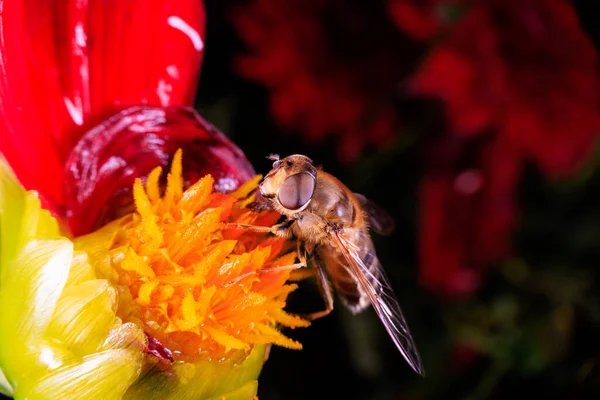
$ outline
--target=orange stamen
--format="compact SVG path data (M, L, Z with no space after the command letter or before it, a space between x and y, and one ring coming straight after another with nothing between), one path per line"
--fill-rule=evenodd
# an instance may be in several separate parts
M141 325L148 334L154 337L181 359L194 359L200 357L220 358L235 350L247 351L257 344L271 343L300 350L301 344L286 337L276 328L281 325L294 328L308 326L309 322L284 312L287 295L296 288L286 283L292 271L275 267L294 264L295 252L279 255L287 240L247 231L222 229L223 223L244 223L273 225L279 216L273 212L252 213L244 207L252 201L260 176L246 183L232 194L213 193L213 179L209 174L184 191L181 175L181 150L175 154L164 195L160 195L159 179L162 171L158 167L147 177L145 187L140 179L136 180L133 191L137 212L113 225L120 232L111 235L111 264L116 272L115 284L128 302L123 300L119 307L119 316L126 321L133 321Z

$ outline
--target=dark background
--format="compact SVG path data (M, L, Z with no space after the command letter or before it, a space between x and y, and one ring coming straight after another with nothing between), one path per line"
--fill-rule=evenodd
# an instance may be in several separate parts
M207 21L206 49L196 106L204 116L222 130L242 148L259 173L267 173L271 163L264 158L271 153L286 155L296 153L306 154L353 189L367 195L392 212L397 222L397 232L391 237L374 236L379 256L397 294L425 364L427 376L421 379L408 367L371 310L354 317L337 301L335 311L309 328L286 332L304 344L302 352L274 347L260 377L259 394L260 400L295 399L502 399L520 395L551 399L575 399L598 398L600 391L599 339L600 335L600 306L597 280L600 261L600 173L596 161L571 180L549 181L531 164L525 168L518 191L519 223L512 236L513 254L509 259L486 270L482 287L468 298L449 299L427 290L419 284L417 190L423 171L422 144L418 139L387 149L366 148L357 162L345 164L336 159L336 139L310 144L300 131L283 130L273 119L268 106L269 92L261 85L244 79L232 70L233 59L245 49L228 15L233 1L206 1ZM291 296L290 311L319 310L323 306L313 285L305 283ZM591 1L576 1L576 6L583 26L597 44L599 40L597 7ZM527 266L530 278L524 281L516 278L523 265ZM399 105L409 110L419 109L419 104L408 102Z

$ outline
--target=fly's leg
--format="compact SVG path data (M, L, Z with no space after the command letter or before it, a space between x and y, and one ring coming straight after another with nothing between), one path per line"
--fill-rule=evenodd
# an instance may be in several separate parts
M272 208L268 203L261 201L254 201L250 203L246 205L246 207L253 211L258 212L264 211L267 210L271 210Z
M271 226L271 227L252 225L248 224L230 223L226 223L222 224L222 229L242 229L260 233L271 233L278 236L282 237L289 238L291 234L290 230L290 226L293 221L285 221L285 222Z
M322 298L325 304L325 309L321 311L310 313L303 316L306 319L312 321L328 315L333 310L334 306L333 290L327 277L321 260L318 254L313 251L312 254L312 260L315 266L317 285Z
M300 262L294 264L282 266L276 266L262 269L258 271L254 271L243 274L230 281L225 284L226 287L233 285L246 278L257 274L290 270L294 271L303 267L306 267L306 258L304 254L305 250L303 245L299 240L297 250L298 258Z
M289 281L301 281L305 279L314 277L317 273L316 269L312 268L308 269L307 267L306 269L302 269L296 270L291 272L289 279Z
M228 287L237 283L244 279L254 275L259 274L273 272L278 272L288 270L296 270L300 268L305 267L305 264L301 263L295 263L295 264L265 268L258 271L254 271L245 273L240 275L234 279L228 282L223 286Z

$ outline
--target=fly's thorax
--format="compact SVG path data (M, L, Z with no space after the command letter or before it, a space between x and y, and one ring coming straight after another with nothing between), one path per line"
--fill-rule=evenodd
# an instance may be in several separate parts
M322 218L315 214L308 212L304 212L300 217L296 219L294 223L291 227L294 236L300 240L316 244L320 244L327 243L329 238L327 223Z
M331 175L318 170L316 187L311 201L306 210L320 216L327 221L342 226L352 226L357 220L358 209L354 203L350 192L344 185Z

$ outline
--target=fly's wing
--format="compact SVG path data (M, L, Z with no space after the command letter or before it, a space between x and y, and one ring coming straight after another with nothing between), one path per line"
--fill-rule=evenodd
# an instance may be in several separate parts
M379 205L378 204L359 193L354 193L362 208L366 213L368 217L370 228L375 232L386 237L395 231L395 221L391 214Z
M377 269L374 273L363 261L360 256L359 249L342 230L334 230L331 235L339 250L344 256L352 273L361 287L367 295L378 316L400 352L412 368L419 374L423 376L425 374L421 359L398 302L387 278L381 267L377 262ZM370 243L370 237L364 239ZM368 236L367 232L360 233Z

